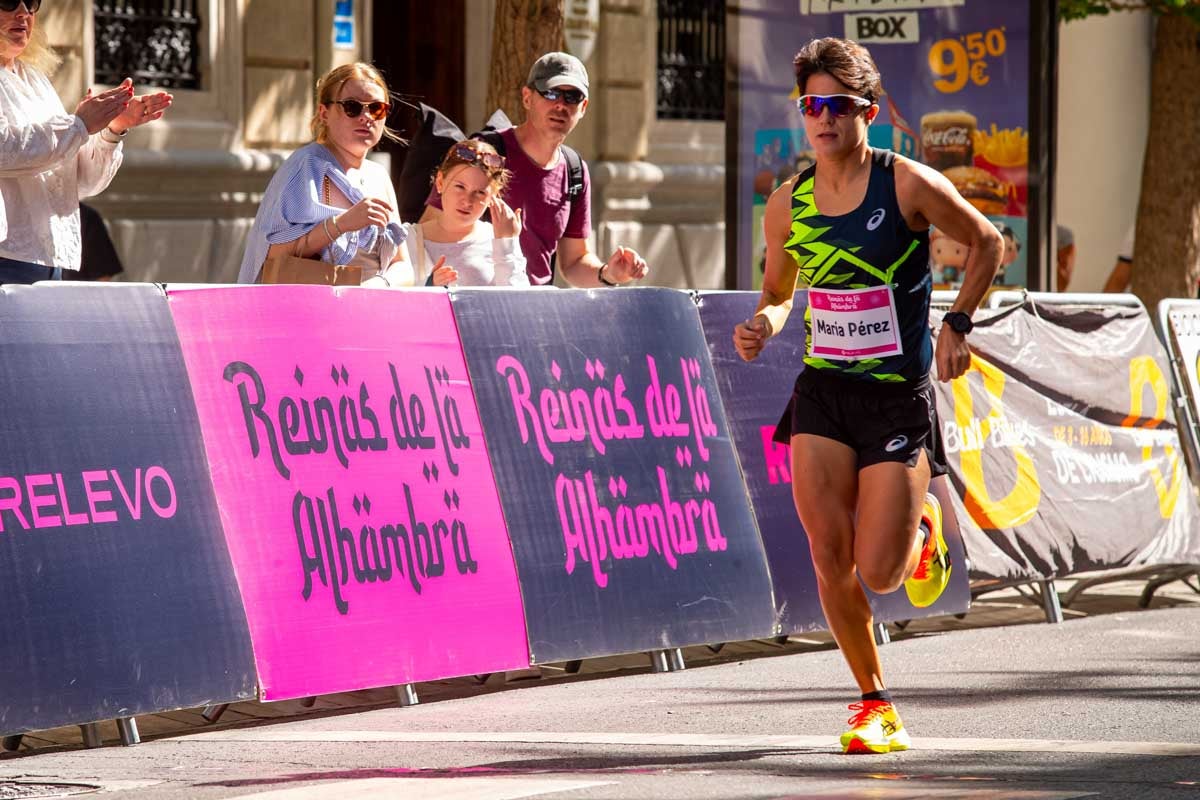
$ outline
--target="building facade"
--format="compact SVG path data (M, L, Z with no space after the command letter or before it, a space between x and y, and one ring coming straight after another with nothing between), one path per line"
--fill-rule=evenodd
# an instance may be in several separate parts
M166 119L129 133L124 165L111 187L91 202L106 216L126 268L125 280L226 283L235 279L245 239L266 182L290 151L308 141L314 80L334 65L361 59L380 65L396 93L437 106L469 130L480 127L492 109L484 108L496 7L493 0L440 0L436 15L421 3L384 0L57 0L44 6L38 17L64 61L53 79L67 108L90 86L107 86L127 74L167 85L177 98ZM725 287L724 1L695 0L595 0L594 45L584 56L591 76L590 109L569 141L587 158L592 176L593 248L604 257L619 243L637 248L653 267L648 284L685 288ZM1097 63L1108 64L1122 93L1149 95L1150 18L1145 14L1122 14L1065 26L1060 66L1057 204L1061 219L1074 228L1080 245L1079 288L1098 288L1128 220L1132 223L1145 138L1144 116L1114 114L1093 104L1081 86L1095 78ZM1080 191L1082 176L1112 184L1113 192ZM381 155L399 163L403 149ZM1098 49L1113 56L1096 62Z

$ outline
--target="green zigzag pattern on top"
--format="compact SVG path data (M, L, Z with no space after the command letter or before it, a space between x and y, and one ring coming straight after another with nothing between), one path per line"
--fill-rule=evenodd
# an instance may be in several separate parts
M882 270L854 255L862 247L843 248L819 240L830 227L817 227L804 223L805 219L821 215L815 204L814 187L815 177L810 177L794 189L793 195L791 235L785 243L785 249L791 254L799 269L799 283L803 286L837 285L847 283L853 276L852 272L832 273L833 269L840 264L849 264L876 278L883 284L892 284L895 273L917 247L918 243L915 239L903 255L886 269ZM866 288L866 284L851 284L846 288Z
M918 241L912 241L905 253L885 270L881 270L854 255L861 247L845 249L819 240L830 228L810 226L803 220L820 215L814 196L814 175L795 187L793 194L791 235L785 243L785 249L796 262L799 269L799 284L808 287L816 285L826 286L846 284L854 276L853 272L832 273L833 268L839 264L850 264L875 277L883 284L891 284L896 272L918 246ZM905 382L903 376L892 373L882 373L870 371L882 363L880 359L863 359L844 371L848 374L865 373L882 382ZM818 369L840 369L843 365L817 357L805 356L804 361L806 366ZM805 324L811 338L811 319L809 309L805 308ZM845 288L868 288L867 283L848 283Z

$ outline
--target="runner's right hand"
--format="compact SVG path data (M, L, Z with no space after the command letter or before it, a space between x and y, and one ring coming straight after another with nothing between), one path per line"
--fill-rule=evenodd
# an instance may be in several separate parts
M753 319L740 323L735 327L733 335L733 343L739 355L746 361L752 361L759 355L771 334L769 323L764 315L756 315Z

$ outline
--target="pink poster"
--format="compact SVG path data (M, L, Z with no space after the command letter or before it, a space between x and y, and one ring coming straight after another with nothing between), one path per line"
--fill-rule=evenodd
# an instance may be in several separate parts
M527 638L513 557L448 295L440 290L333 289L314 285L175 289L168 294L198 409L221 517L247 613L263 699L274 700L517 668L529 664Z

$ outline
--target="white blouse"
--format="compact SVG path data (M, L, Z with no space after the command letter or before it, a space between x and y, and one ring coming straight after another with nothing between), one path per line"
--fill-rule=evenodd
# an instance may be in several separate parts
M14 70L0 68L0 257L77 271L81 262L79 199L101 193L110 183L122 161L122 145L106 131L90 137L81 118L67 112L49 80L41 72L18 60Z

